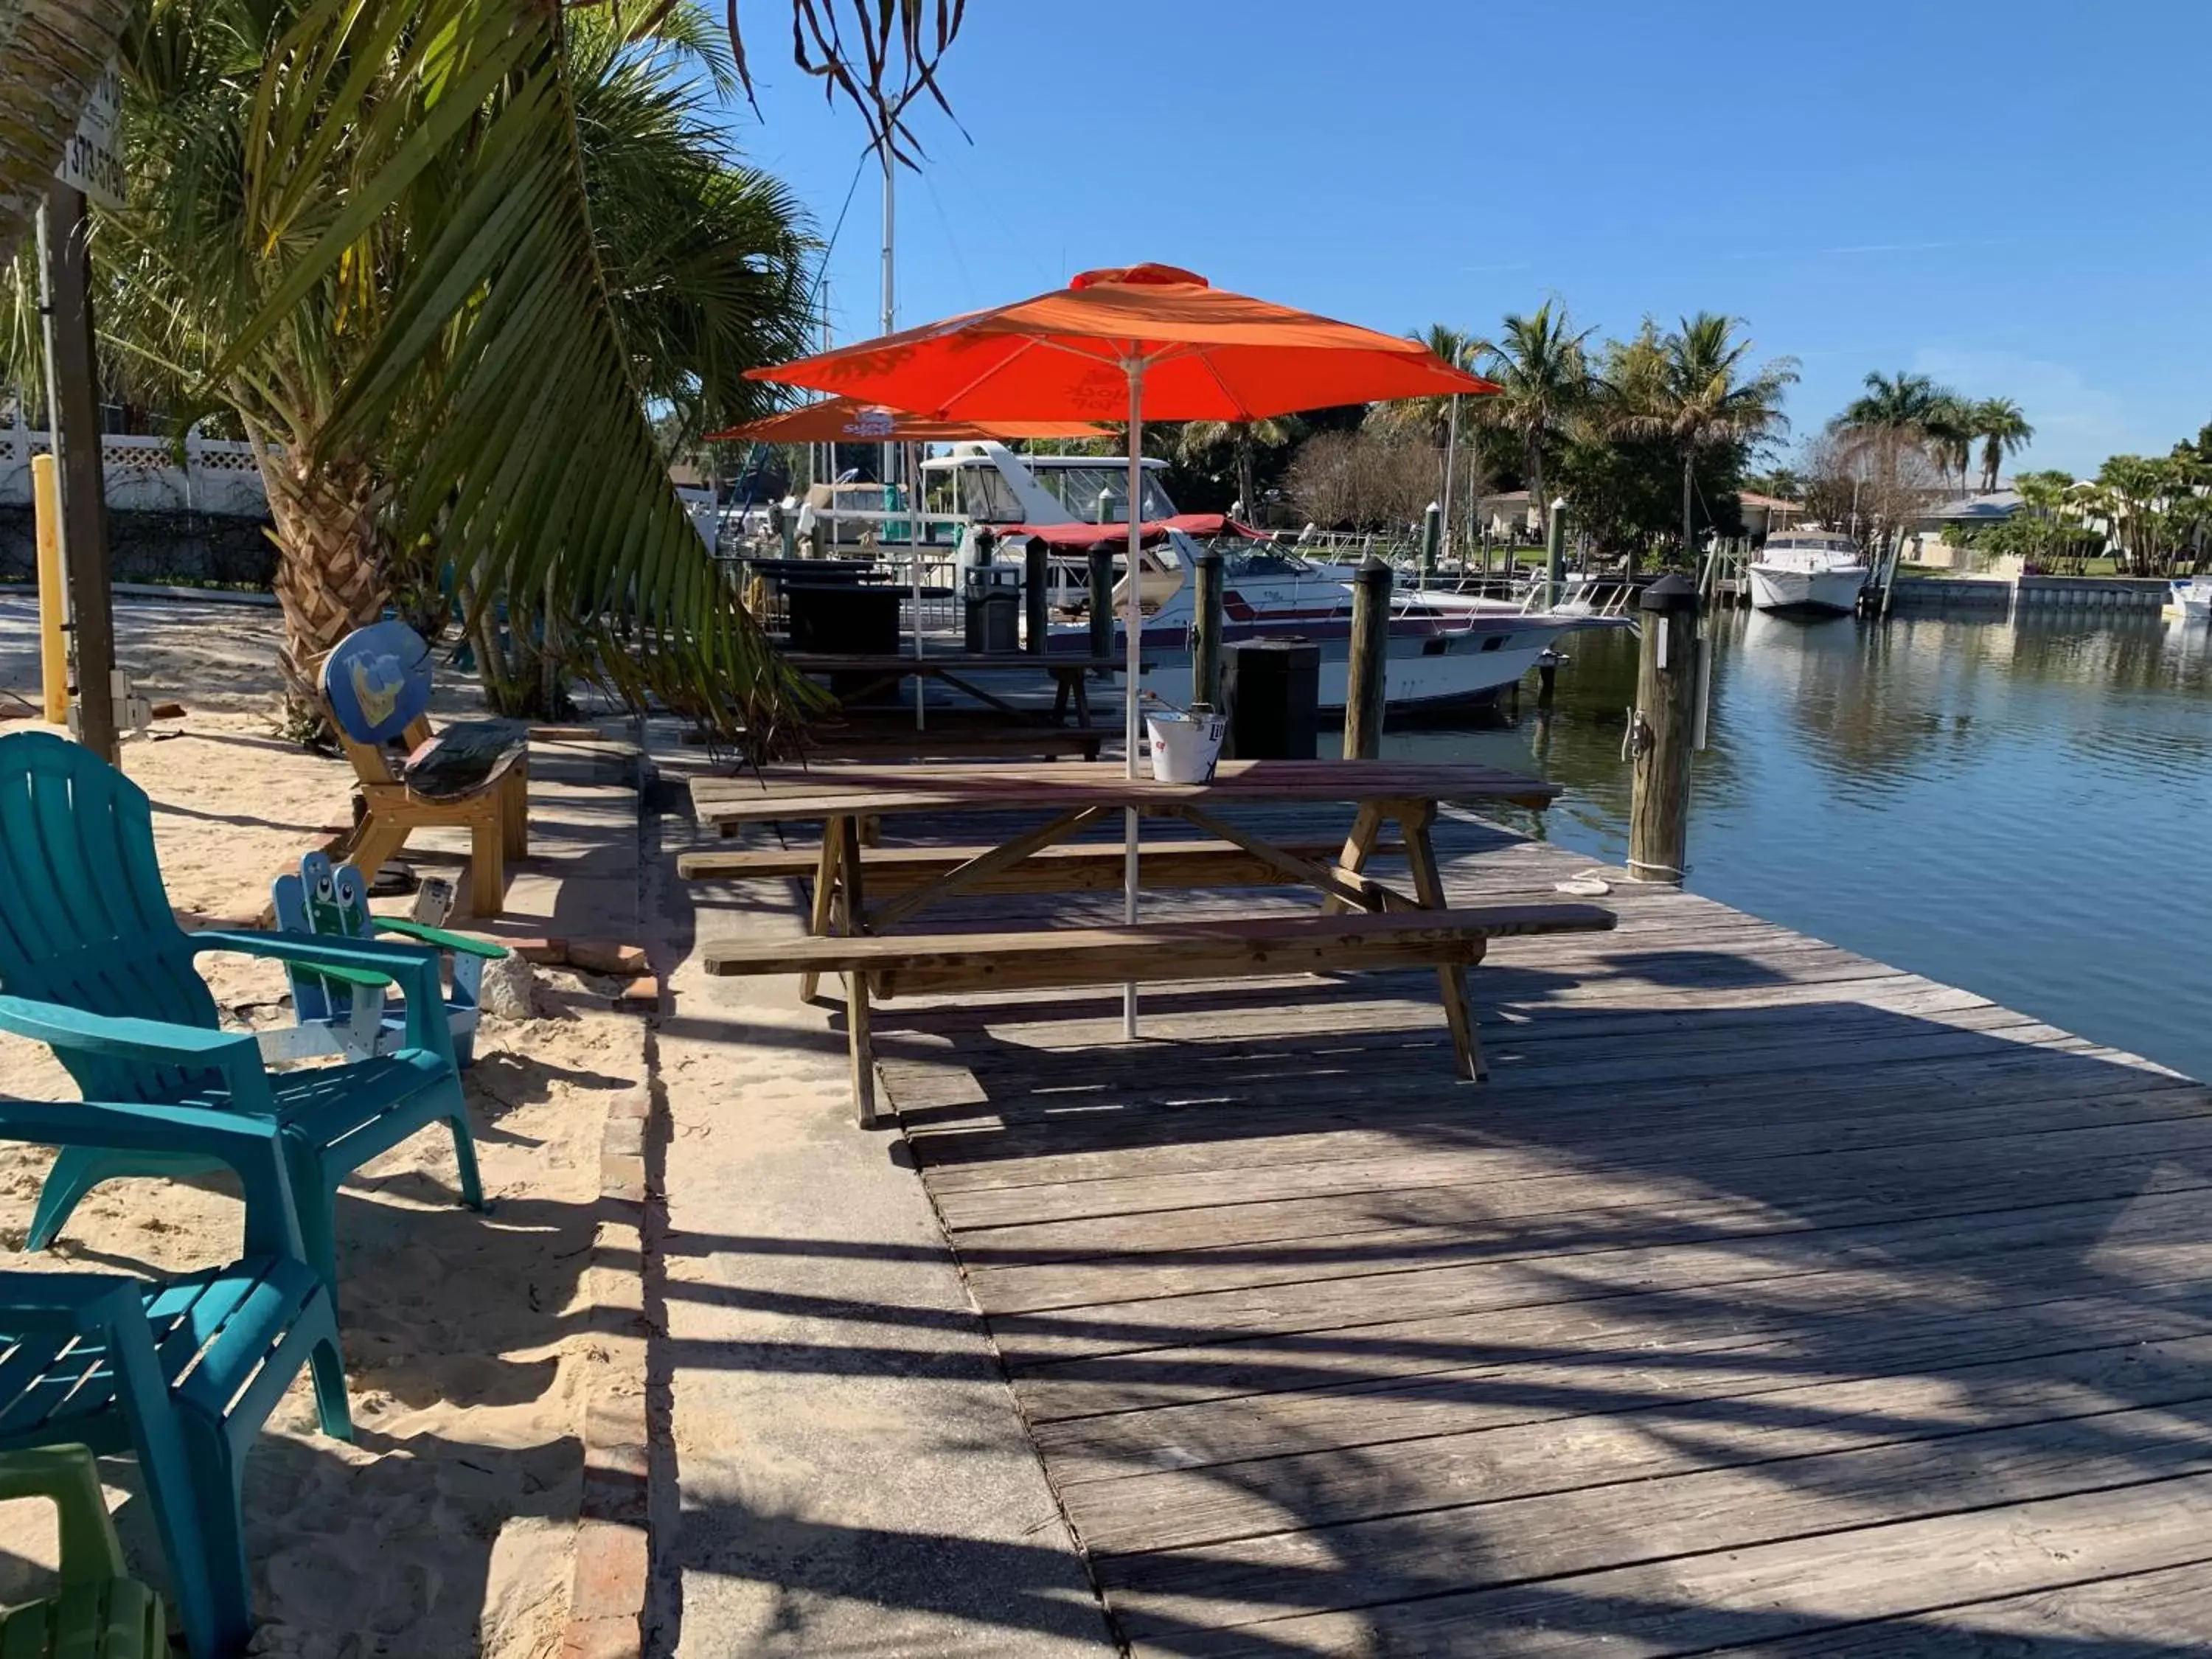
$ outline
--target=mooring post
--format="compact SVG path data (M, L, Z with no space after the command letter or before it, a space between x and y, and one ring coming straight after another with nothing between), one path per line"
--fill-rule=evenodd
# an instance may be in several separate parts
M1557 604L1564 584L1565 501L1561 497L1550 502L1547 537L1547 572L1543 609L1548 611Z
M1424 582L1436 574L1443 528L1443 512L1439 503L1431 501L1425 512L1421 542L1419 571Z
M1024 562L1024 592L1025 615L1025 650L1031 654L1045 654L1048 642L1050 624L1049 594L1049 547L1042 537L1031 536L1025 545Z
M1373 759L1378 757L1383 722L1383 708L1392 577L1389 566L1372 556L1361 563L1354 580L1343 734L1343 754L1346 759Z
M1692 581L1671 574L1646 587L1638 599L1642 633L1637 697L1628 742L1633 766L1627 874L1633 880L1679 885L1684 876L1690 779L1696 732L1699 670L1698 593Z
M1115 623L1113 592L1114 583L1114 552L1109 544L1093 545L1089 553L1089 640L1091 657L1102 659L1112 656ZM1100 678L1110 678L1110 671L1100 671ZM1137 688L1130 687L1128 696L1138 696Z
M1224 595L1222 558L1218 549L1208 547L1199 553L1194 569L1194 621L1192 644L1192 701L1218 711L1222 708Z

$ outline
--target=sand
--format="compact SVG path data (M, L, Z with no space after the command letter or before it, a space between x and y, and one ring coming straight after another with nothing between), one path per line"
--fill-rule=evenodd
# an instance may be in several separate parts
M252 1652L342 1659L375 1655L533 1659L557 1653L567 1608L580 1479L581 1382L595 1358L588 1309L578 1304L599 1194L599 1146L610 1095L645 1081L642 1025L589 1005L604 987L559 973L544 975L546 1018L484 1021L467 1086L490 1214L459 1208L451 1139L426 1131L356 1174L339 1206L343 1340L358 1443L322 1438L303 1386L287 1396L249 1462L246 1495L258 1623ZM179 737L125 744L124 768L155 799L157 846L173 904L214 918L253 915L277 870L347 818L350 769L279 743L268 732L272 617L224 614L220 635L167 621L135 631L132 672L192 706ZM88 1196L52 1253L2 1257L7 1266L116 1269L150 1275L226 1261L240 1249L240 1208L223 1183L113 1182ZM227 1020L252 1025L288 1021L281 970L233 957L204 961ZM0 1247L19 1253L48 1152L0 1141ZM51 1528L22 1505L0 1505L0 1598L19 1590L51 1546ZM0 1094L73 1099L73 1086L42 1047L0 1037ZM164 1575L143 1503L125 1500L118 1517L137 1570L158 1583ZM0 689L31 690L9 647L16 618L0 613ZM125 1461L103 1469L126 1495L133 1474ZM219 696L205 692L213 661L228 662Z

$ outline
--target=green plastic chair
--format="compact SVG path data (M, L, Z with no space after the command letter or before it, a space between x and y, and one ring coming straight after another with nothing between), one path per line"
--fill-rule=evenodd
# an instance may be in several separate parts
M128 1576L112 1522L107 1513L92 1452L83 1445L62 1445L0 1454L0 1501L42 1498L53 1501L58 1513L60 1546L59 1588L55 1594L0 1614L0 1659L160 1659L168 1650L166 1607L159 1595Z
M286 1255L263 1255L155 1285L108 1273L0 1272L0 1452L76 1441L99 1455L134 1454L170 1567L186 1642L194 1659L231 1659L251 1635L250 1593L240 1504L245 1459L263 1424L303 1366L310 1368L323 1431L338 1439L353 1435L329 1289L306 1264Z
M0 736L0 1028L51 1045L83 1093L66 1136L42 1113L40 1135L19 1134L22 1103L0 1099L0 1134L62 1143L36 1207L26 1248L45 1249L90 1188L119 1176L196 1174L211 1166L191 1133L164 1140L161 1126L172 1108L253 1117L278 1126L305 1258L336 1291L335 1193L345 1175L428 1126L444 1123L453 1136L465 1204L483 1207L473 1142L443 1006L436 951L398 944L247 932L184 932L167 904L155 853L149 804L144 792L86 750L46 732ZM220 1031L216 1006L192 960L208 951L234 951L323 969L374 975L400 988L406 1003L404 1045L351 1064L271 1073L252 1036Z

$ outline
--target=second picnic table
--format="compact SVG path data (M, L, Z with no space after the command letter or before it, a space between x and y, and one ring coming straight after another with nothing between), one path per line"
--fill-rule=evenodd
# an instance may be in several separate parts
M1224 762L1205 784L1164 783L1110 763L951 766L834 766L695 780L690 789L698 821L730 836L750 823L819 819L825 828L812 866L811 945L792 942L708 947L710 972L800 972L802 996L812 996L820 973L845 971L851 979L855 1098L864 1125L873 1120L866 988L988 988L1298 971L1310 966L1438 966L1448 1021L1464 1075L1480 1076L1480 1047L1460 975L1494 934L1611 927L1611 915L1588 906L1522 906L1450 911L1431 838L1441 804L1504 803L1540 808L1560 793L1555 785L1480 764L1261 760ZM1139 854L1139 880L1155 885L1307 884L1322 895L1322 916L1156 924L1146 929L1048 929L1034 933L880 937L945 899L993 892L1096 890L1121 870L1121 847L1064 843L1127 808L1187 821L1213 840L1161 843ZM1048 821L991 843L956 848L867 848L863 823L905 815L1043 812ZM1219 815L1241 805L1346 805L1355 809L1340 850L1279 844ZM757 854L702 852L678 860L687 879L796 872L787 861L768 869ZM1386 828L1398 827L1414 891L1410 896L1364 874ZM893 896L869 902L870 870L890 875Z
M1090 727L1091 721L1087 679L1094 672L1120 672L1126 665L1118 658L1030 653L944 653L860 654L790 652L783 654L783 661L799 672L832 676L842 701L853 705L914 675L938 680L1015 719L1047 721L1047 716L1006 701L973 682L980 675L1022 672L1048 674L1055 684L1055 698L1048 724L1060 724L1072 708L1079 727Z

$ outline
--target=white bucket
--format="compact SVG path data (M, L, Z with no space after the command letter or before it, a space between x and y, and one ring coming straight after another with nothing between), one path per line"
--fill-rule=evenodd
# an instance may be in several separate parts
M1176 783L1200 783L1211 781L1225 732L1225 720L1218 714L1147 714L1146 718L1152 770L1154 780Z

